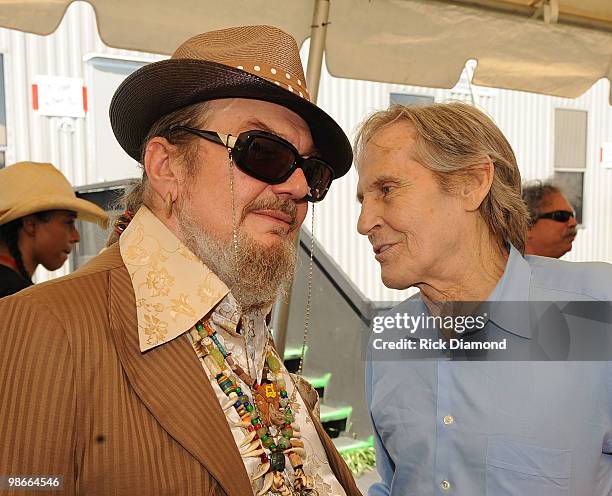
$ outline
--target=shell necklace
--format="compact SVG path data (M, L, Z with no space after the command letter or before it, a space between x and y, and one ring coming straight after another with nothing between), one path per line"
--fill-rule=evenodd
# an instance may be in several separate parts
M303 468L306 453L299 426L295 421L295 415L291 408L294 403L297 388L295 386L290 399L288 395L280 361L271 351L267 350L261 384L251 377L233 358L221 342L217 333L210 325L208 320L201 319L190 332L194 349L200 360L204 361L208 369L227 398L222 408L232 425L245 429L245 436L239 447L242 458L260 457L260 464L250 478L254 482L263 477L263 484L256 496L263 496L270 491L283 496L298 495L312 495L314 488L314 478L305 474ZM238 377L250 388L252 400L238 384ZM233 409L241 419L238 423L228 417ZM287 458L293 470L292 480L286 469Z

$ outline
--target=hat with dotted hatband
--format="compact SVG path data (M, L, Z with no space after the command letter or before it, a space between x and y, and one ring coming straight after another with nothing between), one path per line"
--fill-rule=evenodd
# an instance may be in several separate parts
M304 119L310 128L314 143L324 160L332 166L336 179L347 173L352 163L352 150L346 134L330 116L310 101L296 41L288 34L277 28L269 26L245 26L218 30L194 36L182 44L169 59L147 65L127 77L117 90L110 105L110 120L116 138L125 151L136 160L140 160L144 141L151 127L158 119L181 108L200 102L224 98L244 98L268 101L290 109Z

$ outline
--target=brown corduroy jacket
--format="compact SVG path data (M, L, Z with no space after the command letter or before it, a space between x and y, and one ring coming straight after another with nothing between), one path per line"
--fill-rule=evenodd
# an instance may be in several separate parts
M112 495L211 495L252 496L252 489L241 458L217 399L185 335L145 353L139 351L134 291L116 243L82 269L67 277L32 287L16 295L0 300L0 475L63 475L63 492L52 494ZM348 496L360 495L350 472L317 420L313 418L332 469Z

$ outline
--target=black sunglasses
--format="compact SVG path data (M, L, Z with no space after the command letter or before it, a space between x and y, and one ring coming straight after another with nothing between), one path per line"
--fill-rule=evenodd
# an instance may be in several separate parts
M565 223L571 218L575 217L575 213L572 211L561 210L557 210L539 215L535 220L544 219L550 219L557 222Z
M183 131L224 146L231 150L231 156L238 167L250 176L270 184L279 184L285 182L293 173L296 169L301 168L308 184L309 192L305 197L306 201L315 202L321 201L327 193L334 178L333 168L320 158L313 157L303 158L291 143L275 135L265 131L255 130L243 132L236 137L212 131L201 130L184 126L174 126L167 132Z

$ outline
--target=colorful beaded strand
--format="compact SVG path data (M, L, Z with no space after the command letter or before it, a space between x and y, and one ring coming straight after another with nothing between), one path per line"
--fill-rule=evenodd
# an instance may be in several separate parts
M281 474L286 470L285 455L289 460L296 478L293 485L300 492L312 489L312 478L304 475L301 453L305 455L304 444L300 439L299 428L294 424L295 416L290 407L295 397L295 389L290 399L286 387L286 383L280 371L281 367L279 359L270 352L265 357L264 378L269 370L274 378L268 383L258 384L236 363L220 341L215 330L211 328L207 321L200 321L194 326L197 333L191 333L194 340L194 348L198 357L206 363L223 393L228 397L228 401L224 406L224 412L232 406L242 421L241 426L251 433L245 436L246 449L241 452L242 456L260 456L261 464L253 480L265 475L264 485L258 496L266 493L271 488L276 491L283 489L284 479ZM257 396L275 399L278 393L280 412L283 416L282 421L270 419L270 423L275 426L277 432L274 436L263 420L255 401L255 391L252 403L237 383L236 376L257 392Z

